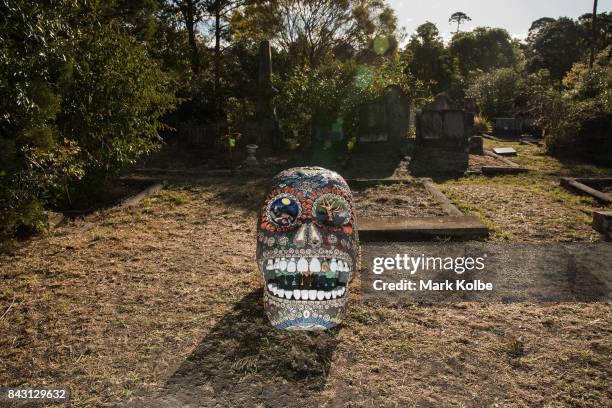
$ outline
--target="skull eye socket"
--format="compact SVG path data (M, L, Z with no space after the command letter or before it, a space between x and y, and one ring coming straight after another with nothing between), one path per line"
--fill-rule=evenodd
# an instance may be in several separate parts
M298 200L297 200L292 196L288 194L283 194L272 199L268 205L267 210L267 214L268 220L281 227L286 227L294 225L298 219L301 213L301 207Z
M323 225L338 227L342 226L350 221L351 211L348 202L342 197L338 195L330 193L331 194L325 194L316 200L313 206L313 214L319 223Z

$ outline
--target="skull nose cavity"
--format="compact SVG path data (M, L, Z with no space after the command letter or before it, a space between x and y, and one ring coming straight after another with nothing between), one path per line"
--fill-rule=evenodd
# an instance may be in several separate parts
M294 245L298 247L302 247L305 246L307 238L307 228L308 228L306 224L302 224L304 225L301 225L296 234L293 241Z
M309 228L309 243L313 246L318 246L321 244L322 240L321 236L316 226L310 223Z

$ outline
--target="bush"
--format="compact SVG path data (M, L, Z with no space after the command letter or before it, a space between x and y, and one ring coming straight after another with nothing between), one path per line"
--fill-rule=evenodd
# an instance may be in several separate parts
M521 91L521 77L513 68L501 68L485 73L480 73L473 78L466 92L466 96L474 99L476 102L482 115L491 120L496 117L513 116L515 112L515 102Z
M286 138L296 134L301 135L300 143L308 145L310 141L313 115L317 114L321 120L327 123L335 123L340 124L346 139L354 135L357 125L357 109L364 103L379 97L388 85L397 84L408 90L404 68L399 63L386 63L380 66L359 65L353 61L344 62L337 61L316 68L304 67L298 67L282 85L280 94L277 100L279 119Z
M492 127L491 122L485 117L481 115L476 115L474 119L474 121L473 130L475 134L489 133L491 131Z
M612 79L610 63L612 46L600 53L592 69L582 63L575 63L563 80L563 90L560 94L549 97L546 102L547 107L542 113L542 119L547 135L546 141L548 149L552 154L588 158L601 157L608 160L612 159Z
M173 107L174 97L162 86L164 75L141 46L112 21L104 21L100 18L96 2L81 3L68 0L34 2L22 0L0 3L0 115L0 239L10 236L20 229L39 230L45 226L44 209L58 203L69 202L75 181L97 186L100 175L104 177L159 145L160 116Z

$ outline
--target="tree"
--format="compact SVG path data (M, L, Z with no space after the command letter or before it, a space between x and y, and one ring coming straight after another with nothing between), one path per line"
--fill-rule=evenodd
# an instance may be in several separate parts
M549 69L552 78L560 81L573 64L585 55L586 42L584 29L573 20L565 17L562 17L552 22L548 22L537 31L537 33L528 39L528 65L531 72L536 72L541 69Z
M248 3L248 0L203 0L203 7L212 19L212 28L214 40L214 54L213 58L214 74L214 86L213 90L215 102L215 109L216 113L220 113L221 93L221 73L222 53L221 42L224 37L227 38L230 32L229 27L229 20L232 12Z
M597 30L596 26L597 16L597 7L598 1L594 0L593 6L593 10L591 24L591 43L590 52L589 67L592 68L594 61L596 48L597 36Z
M470 32L462 32L454 35L449 45L448 50L450 54L457 63L461 75L466 76L472 71L477 70L487 71L497 68L513 66L517 61L517 56L518 48L513 42L510 36L506 30L498 28L479 27Z
M450 84L453 75L452 68L452 63L446 51L437 27L432 22L427 22L417 27L416 31L411 37L405 49L405 57L408 61L407 68L412 77L416 80L421 82L425 86L427 94L422 96L427 97L447 89Z
M500 68L476 76L466 91L466 96L472 98L476 101L482 115L489 119L502 116L513 116L516 112L516 101L521 91L521 77L516 71L510 68Z
M547 132L546 144L548 149L551 153L587 159L594 162L598 160L605 164L609 164L612 157L612 84L610 73L612 58L612 45L597 54L592 68L582 62L575 63L563 79L562 83L563 87L561 94L557 93L554 97L542 104L541 119L541 124Z
M594 47L596 54L604 50L607 46L612 45L612 12L598 12L596 16L595 30L593 30L593 17L592 13L587 13L579 17L578 20L579 25L582 26L585 33L590 33L588 40L592 47Z
M529 33L536 33L548 24L557 21L553 18L549 17L543 17L533 21L529 29Z
M369 47L377 36L394 37L397 23L393 10L382 0L263 0L250 5L234 15L233 24L237 36L243 37L272 39L275 46L289 53L293 65L306 64L313 66L323 63L327 57L352 50L353 52Z
M197 43L198 25L202 22L203 0L170 0L167 4L171 12L178 12L181 14L183 23L188 34L188 39L191 55L191 69L194 75L199 75L201 66L200 59L200 54Z
M471 18L466 14L462 12L454 12L449 19L449 23L455 23L457 24L457 28L456 33L459 33L460 25L464 22L471 21Z
M13 234L18 228L37 229L44 227L43 210L49 206L71 200L71 189L79 179L95 181L87 186L101 186L104 179L125 164L134 162L137 158L159 146L160 117L173 108L174 97L168 90L164 75L155 61L150 58L145 47L129 34L129 27L106 14L107 10L95 1L86 3L63 0L33 2L25 0L15 0L8 7L6 2L0 2L0 107L3 113L0 117L0 236Z

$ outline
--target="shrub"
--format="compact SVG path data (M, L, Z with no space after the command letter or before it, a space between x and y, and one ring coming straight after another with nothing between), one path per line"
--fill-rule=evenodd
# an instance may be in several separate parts
M474 123L473 127L474 133L479 134L485 133L489 133L491 131L492 125L491 127L491 122L485 117L481 115L476 115L474 119Z
M521 91L521 77L513 68L501 68L485 73L481 73L473 78L466 92L466 96L474 99L478 105L480 111L482 115L489 119L496 117L510 116L514 115L515 109L515 102Z
M0 240L20 229L39 230L45 226L44 209L60 202L70 202L72 187L78 180L98 187L98 178L109 174L159 146L160 116L173 107L174 97L164 86L164 75L142 47L113 21L103 21L97 2L77 2L66 0L32 2L24 0L0 3L0 133Z
M379 66L361 65L352 61L344 62L336 61L316 68L304 67L298 67L282 85L280 94L277 101L280 121L285 137L297 134L302 136L300 142L308 144L310 140L313 115L317 114L326 122L340 124L347 139L355 132L358 118L357 111L360 105L381 95L387 85L396 84L408 90L404 68L398 63L386 63Z
M612 73L610 62L612 45L600 53L592 69L581 63L575 63L563 80L563 88L562 93L548 97L546 103L547 108L542 113L542 121L545 127L547 135L546 141L548 149L552 154L591 157L598 156L612 158Z

